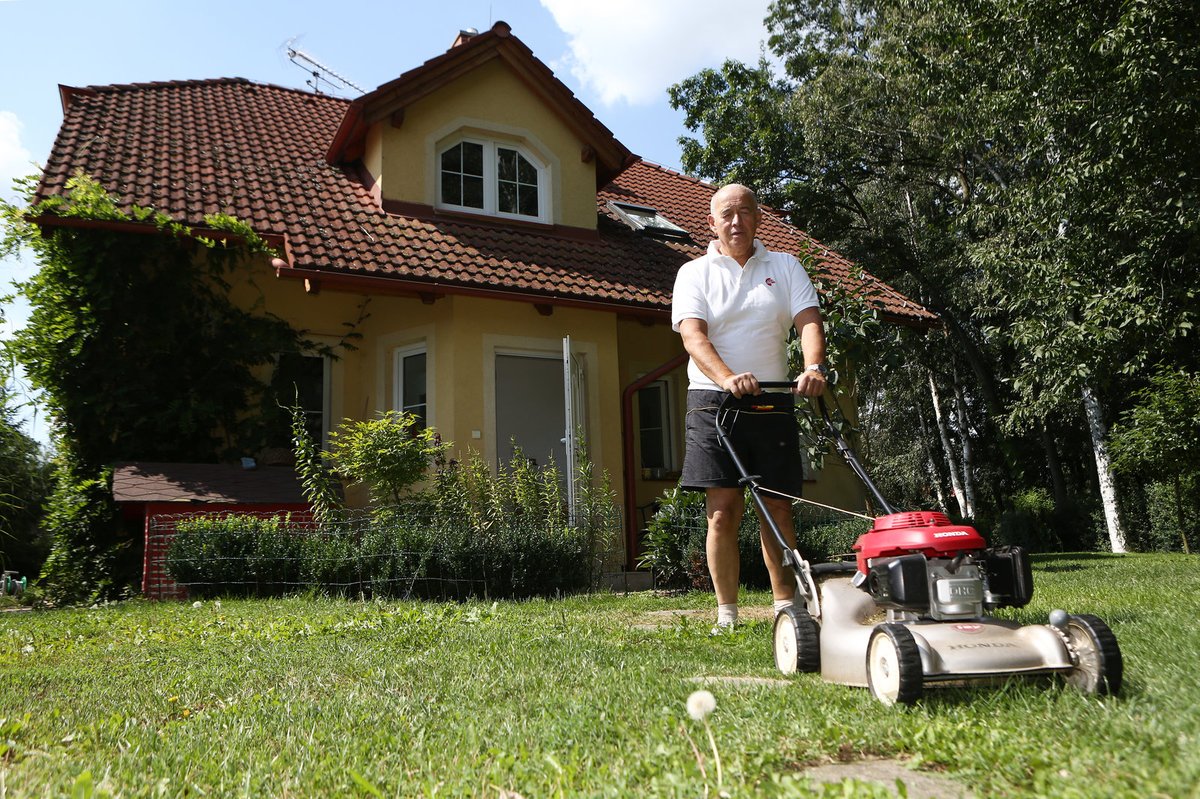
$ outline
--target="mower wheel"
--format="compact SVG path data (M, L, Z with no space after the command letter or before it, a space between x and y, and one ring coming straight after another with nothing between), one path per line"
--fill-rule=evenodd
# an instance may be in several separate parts
M1103 695L1117 695L1121 689L1123 678L1123 659L1115 636L1106 623L1094 615L1083 614L1068 616L1065 632L1073 653L1076 666L1064 675L1068 684L1084 693Z
M868 685L873 695L886 705L915 703L922 696L924 684L920 652L912 633L903 624L885 623L875 627L869 641L866 658Z
M791 606L778 613L775 620L773 636L775 663L780 671L787 676L798 671L808 673L820 671L820 657L819 628L807 610L801 607Z

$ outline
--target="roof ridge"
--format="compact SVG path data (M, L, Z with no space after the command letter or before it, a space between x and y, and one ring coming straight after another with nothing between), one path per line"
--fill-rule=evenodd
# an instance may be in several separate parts
M665 166L649 159L641 158L638 163L642 164L660 171L667 172L673 175L715 190L719 187L709 181L703 180L670 167Z
M121 91L183 88L228 85L241 85L295 93L316 98L333 100L347 104L353 101L346 98L334 96L308 90L234 76L223 77L120 83L67 88L109 93Z

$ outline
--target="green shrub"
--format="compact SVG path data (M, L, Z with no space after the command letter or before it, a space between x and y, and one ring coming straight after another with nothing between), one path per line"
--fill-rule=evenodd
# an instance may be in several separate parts
M638 565L653 572L656 585L666 588L689 588L711 590L706 551L707 526L704 493L676 488L665 491L659 501L659 509L649 522ZM871 526L868 521L840 516L814 516L797 504L792 515L799 549L809 561L820 561L851 552L852 544ZM747 495L746 508L739 531L740 582L748 587L761 588L769 586L769 576L762 555L759 519L752 498Z
M190 593L199 596L228 595L269 595L281 593L306 578L313 553L308 545L313 538L294 528L290 517L264 517L249 515L198 514L178 521L175 534L165 556L166 569L175 581L188 587Z
M413 413L391 411L382 413L376 419L361 421L345 419L338 429L330 432L331 453L327 456L336 466L337 471L354 481L370 485L372 501L378 503L399 503L404 491L424 478L431 465L443 456L449 445L442 442L438 433L432 428L417 426L418 419Z
M553 462L543 467L532 466L518 449L510 462L493 476L478 454L472 453L464 463L452 463L438 474L429 504L432 553L426 572L431 584L435 577L464 583L468 592L476 593L481 589L489 596L514 597L571 593L595 587L604 560L620 531L620 517L607 476L595 481L586 454L579 459L577 518L569 519L564 485Z
M134 593L140 572L142 549L142 531L140 527L123 523L112 497L110 468L92 472L76 465L69 455L58 460L54 477L55 485L47 504L47 512L44 524L52 542L50 554L44 564L41 579L50 602L90 602L124 598Z
M852 554L854 545L858 538L871 528L872 522L868 520L837 514L809 520L805 523L798 523L797 535L801 550L810 561L817 562L833 560L838 556Z
M1140 486L1140 502L1136 503L1139 513L1127 513L1127 544L1133 551L1150 552L1184 552L1185 541L1189 553L1197 552L1198 527L1197 521L1200 517L1200 477L1196 474L1181 474L1176 481L1149 481Z
M582 458L576 520L568 519L565 490L553 463L538 469L519 454L494 477L478 454L438 472L433 490L406 499L401 505L374 508L358 515L342 511L315 527L295 524L288 516L267 518L249 515L203 515L181 520L166 556L167 571L196 596L274 594L310 587L334 594L383 596L460 597L475 595L494 597L550 596L587 590L597 585L601 565L620 529L620 516L607 480L592 481L590 462Z

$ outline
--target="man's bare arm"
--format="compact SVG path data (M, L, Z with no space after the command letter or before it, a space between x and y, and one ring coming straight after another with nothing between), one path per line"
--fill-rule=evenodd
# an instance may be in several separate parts
M685 349L701 371L717 385L739 397L760 392L757 380L752 373L735 374L722 359L709 338L707 322L699 319L691 318L680 322L680 332Z

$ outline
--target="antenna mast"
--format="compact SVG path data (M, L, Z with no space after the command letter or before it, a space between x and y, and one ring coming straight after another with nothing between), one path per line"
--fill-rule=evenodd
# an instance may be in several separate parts
M322 81L335 89L339 89L343 87L356 90L360 94L365 93L366 90L339 74L310 55L294 46L295 38L286 43L287 54L292 63L310 73L312 77L305 82L318 94L323 93L321 87ZM308 64L299 63L302 61Z

